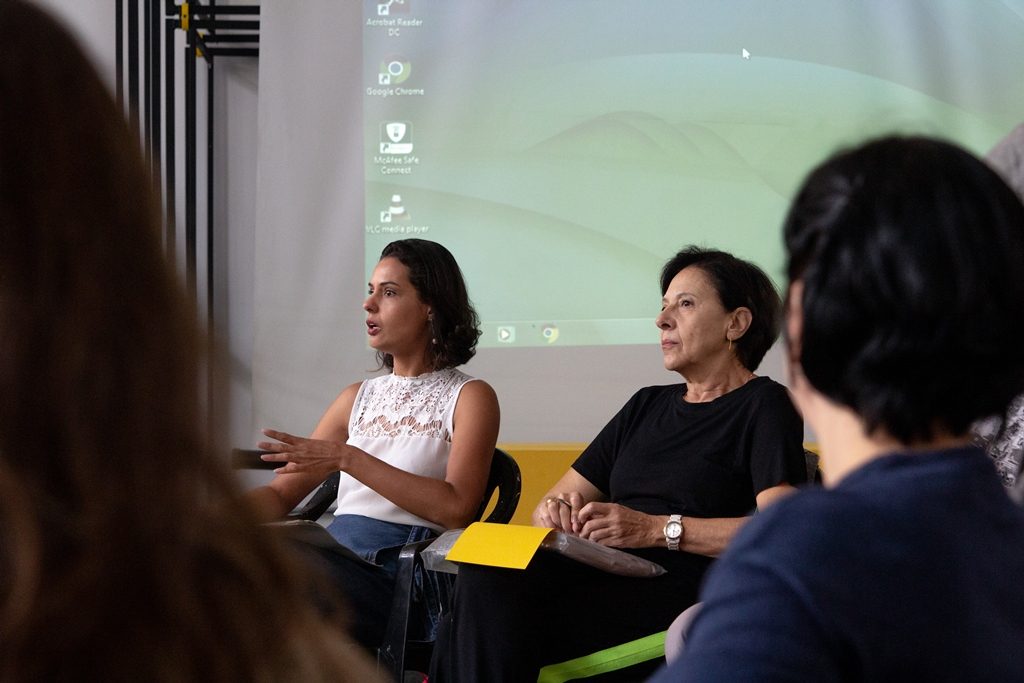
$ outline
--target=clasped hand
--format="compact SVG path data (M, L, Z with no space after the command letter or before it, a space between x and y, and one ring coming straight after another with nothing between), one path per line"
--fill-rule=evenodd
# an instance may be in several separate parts
M287 463L274 471L277 473L300 473L317 474L325 478L332 473L344 469L343 459L347 445L335 442L301 437L284 432L268 429L264 429L262 434L280 443L268 442L259 442L258 449L270 452L261 456L264 461Z
M656 518L621 505L596 501L583 504L583 498L577 491L543 499L534 514L534 523L538 526L552 528L611 547L628 548L649 547L656 544L652 541L652 528L657 525Z

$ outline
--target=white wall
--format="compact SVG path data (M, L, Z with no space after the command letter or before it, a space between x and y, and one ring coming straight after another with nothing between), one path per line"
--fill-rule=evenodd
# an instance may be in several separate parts
M221 58L216 62L214 89L214 150L215 224L218 228L215 247L214 318L219 340L224 347L229 385L230 407L222 416L230 427L231 444L249 447L252 418L252 358L254 333L253 312L255 216L258 172L257 155L258 125L258 60L251 58Z

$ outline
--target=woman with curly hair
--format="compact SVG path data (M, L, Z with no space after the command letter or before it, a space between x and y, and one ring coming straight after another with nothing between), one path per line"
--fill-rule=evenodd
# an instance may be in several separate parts
M270 453L263 459L285 463L271 483L252 494L271 518L286 514L331 473L341 471L337 510L328 530L337 541L367 561L361 562L331 553L323 562L354 608L354 636L370 650L379 646L390 610L399 550L403 544L470 523L482 500L498 433L499 411L494 389L456 369L472 357L479 334L478 323L459 267L450 252L438 243L410 238L386 245L368 284L368 295L364 302L368 340L388 374L346 386L324 415L309 439L270 429L263 432L275 441L258 444ZM422 626L428 637L436 626L438 597L429 592L435 587L430 581Z

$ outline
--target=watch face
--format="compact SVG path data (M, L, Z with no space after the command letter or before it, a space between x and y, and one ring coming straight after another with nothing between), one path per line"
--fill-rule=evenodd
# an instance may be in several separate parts
M671 521L666 524L665 531L665 535L669 538L674 539L680 537L682 532L682 526L680 522L675 521Z

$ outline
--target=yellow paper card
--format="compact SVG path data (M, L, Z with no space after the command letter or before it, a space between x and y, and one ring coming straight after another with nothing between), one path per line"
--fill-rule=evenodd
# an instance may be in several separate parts
M445 558L450 561L518 569L525 569L538 548L551 529L529 526L476 522L467 527L456 541Z

